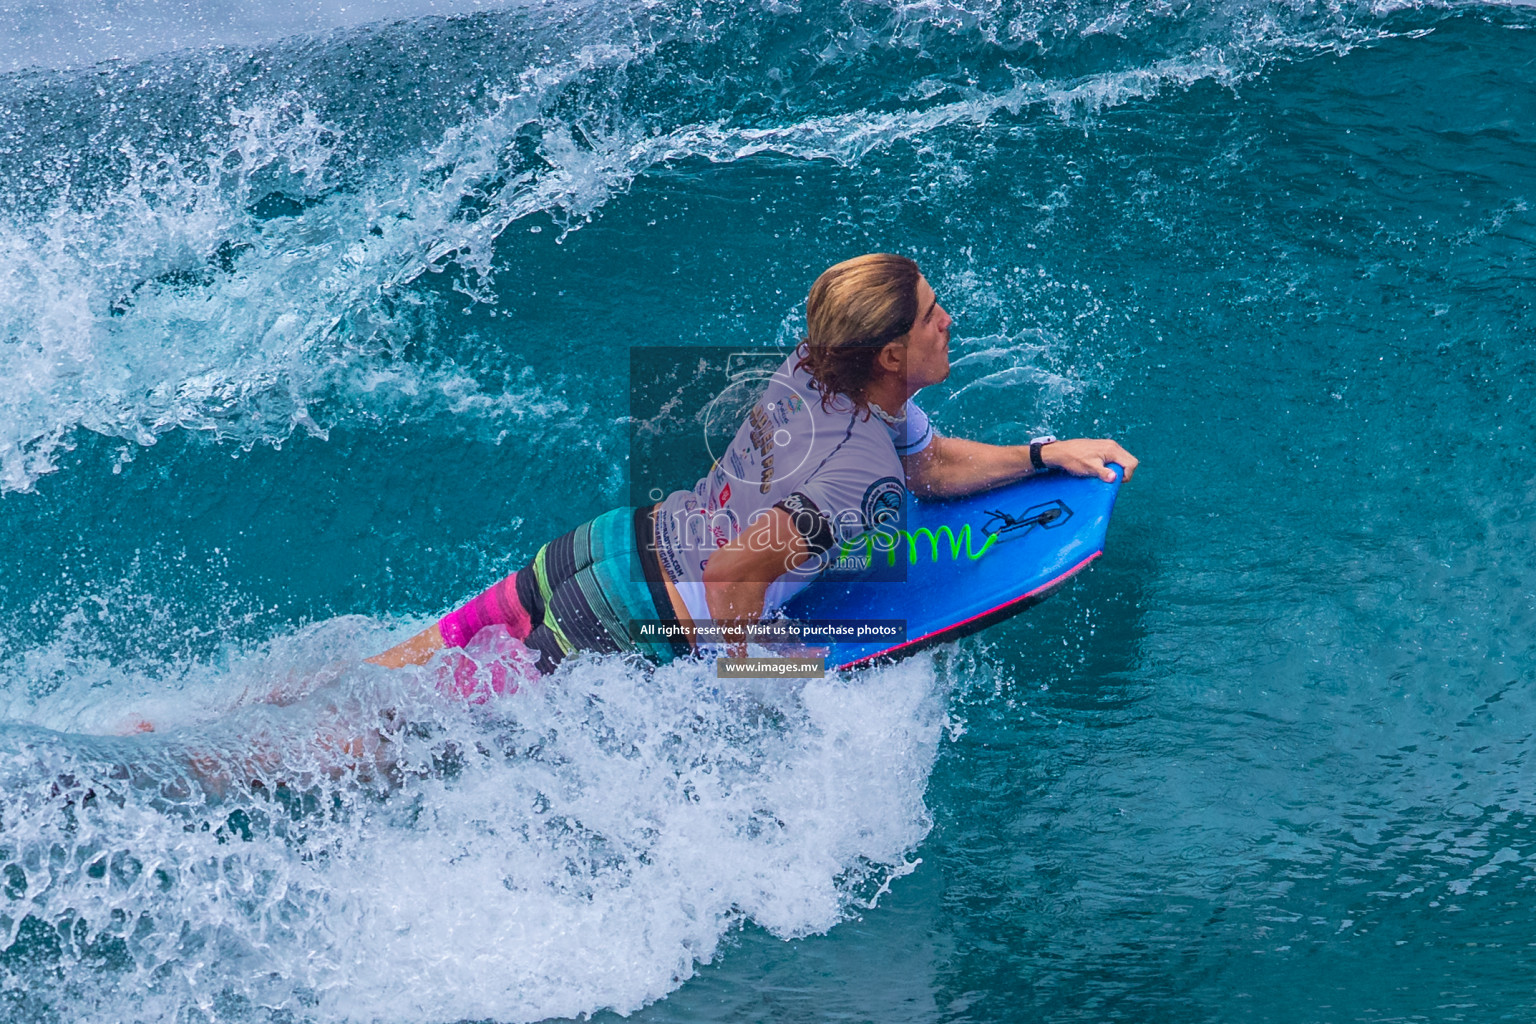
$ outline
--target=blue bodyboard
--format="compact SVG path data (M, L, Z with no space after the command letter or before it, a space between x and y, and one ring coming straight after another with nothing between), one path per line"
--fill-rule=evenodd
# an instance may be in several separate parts
M905 621L905 638L838 641L828 644L827 667L845 669L901 658L938 643L953 640L1011 616L1038 602L1100 555L1121 479L1119 466L1114 484L1052 470L1001 488L958 499L921 501L908 497L903 526L879 543L869 539L833 550L828 569L783 607L785 617L802 622L846 622Z

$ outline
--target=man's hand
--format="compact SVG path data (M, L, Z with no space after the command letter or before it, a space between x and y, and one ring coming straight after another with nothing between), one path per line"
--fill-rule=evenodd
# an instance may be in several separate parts
M1049 466L1059 468L1077 476L1096 476L1106 482L1113 482L1114 474L1107 464L1116 463L1124 469L1124 481L1130 480L1139 461L1112 439L1089 439L1085 438L1052 442L1042 446L1040 453L1042 460Z
M935 436L934 441L919 453L902 459L908 487L920 497L946 498L972 494L1016 481L1031 474L1030 444L999 446L964 439ZM1048 443L1041 448L1041 457L1046 464L1080 476L1096 476L1108 482L1114 478L1106 463L1115 462L1123 467L1127 481L1139 462L1112 439L1074 439Z

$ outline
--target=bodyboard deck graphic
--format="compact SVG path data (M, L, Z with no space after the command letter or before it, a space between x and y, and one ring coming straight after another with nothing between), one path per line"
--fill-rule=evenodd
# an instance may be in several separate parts
M1038 602L1100 555L1121 479L1112 483L1050 471L1001 488L957 499L924 501L908 498L904 526L878 545L868 540L854 542L832 552L834 567L787 603L783 614L794 620L903 620L907 624L905 641L837 642L829 645L827 668L851 668L908 655L935 644L963 636L1015 614Z

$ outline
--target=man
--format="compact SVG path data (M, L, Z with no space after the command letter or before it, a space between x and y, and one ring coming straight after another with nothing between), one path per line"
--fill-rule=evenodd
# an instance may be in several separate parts
M486 626L503 625L547 673L574 650L636 653L663 662L688 651L687 644L638 638L632 624L647 621L711 621L727 634L763 617L806 584L834 546L881 526L901 509L907 489L921 496L955 496L988 489L1051 467L1113 480L1108 463L1118 463L1129 481L1138 461L1113 440L1037 438L1028 445L999 446L937 435L912 397L922 388L947 379L950 318L912 260L891 254L869 254L835 265L816 279L807 301L807 338L774 376L734 438L730 449L692 491L677 491L654 507L611 511L544 546L531 563L420 634L369 660L390 668L423 663L444 647L462 647Z

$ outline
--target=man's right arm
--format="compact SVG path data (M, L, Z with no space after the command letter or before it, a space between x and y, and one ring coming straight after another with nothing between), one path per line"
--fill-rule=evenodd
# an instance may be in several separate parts
M1000 446L958 438L938 436L917 455L902 457L908 488L921 497L955 497L974 493L1021 479L1033 473L1029 445ZM1127 482L1131 478L1139 462L1112 439L1072 439L1045 444L1040 451L1046 466L1062 469L1076 476L1096 476L1108 482L1115 478L1108 463L1120 464Z
M715 552L704 567L703 581L711 617L716 627L738 629L761 618L768 588L779 577L803 564L810 556L809 544L796 528L790 514L780 507L774 507L761 514L735 539ZM732 654L744 654L744 642L738 639L729 642Z

